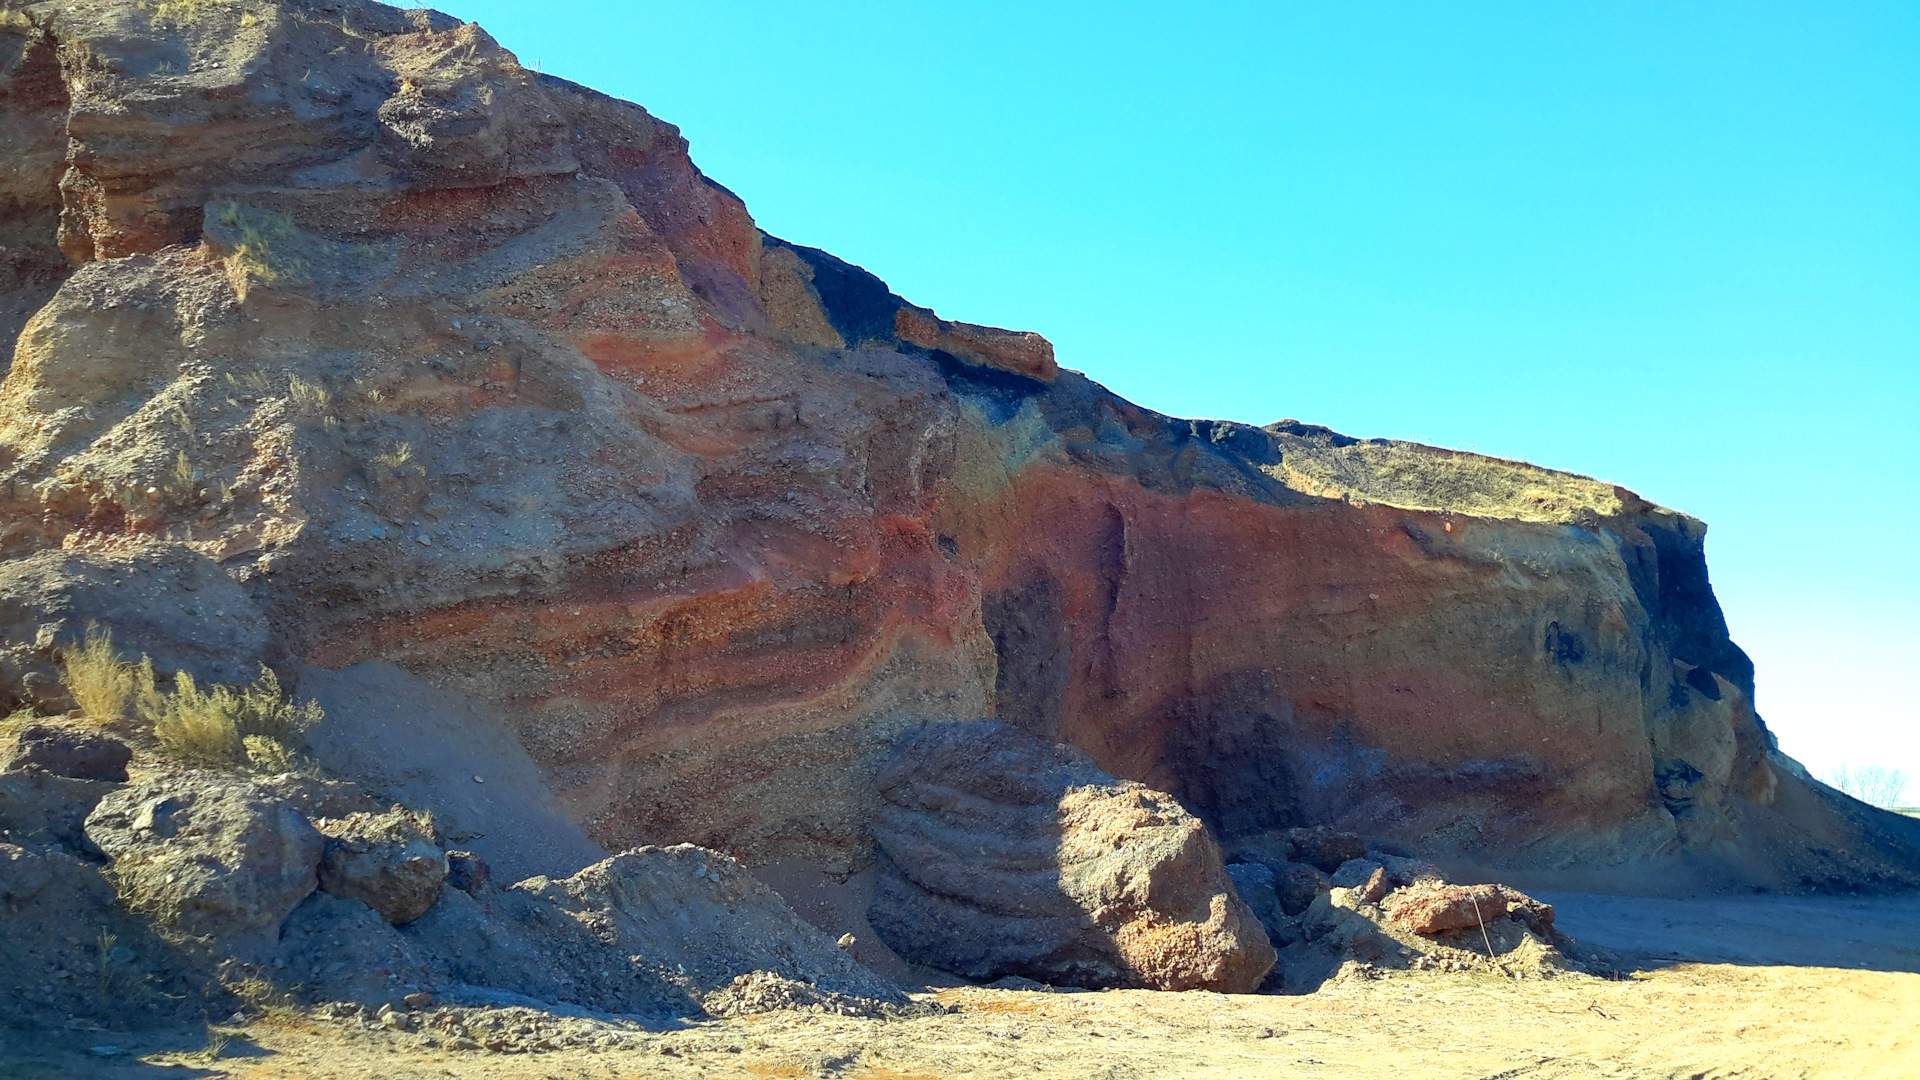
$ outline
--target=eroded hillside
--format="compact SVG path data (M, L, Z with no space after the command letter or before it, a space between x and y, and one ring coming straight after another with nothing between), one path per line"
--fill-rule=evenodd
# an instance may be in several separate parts
M1776 753L1753 708L1752 666L1729 638L1706 576L1702 524L1608 484L1528 466L1283 422L1265 427L1165 418L1056 365L1043 337L941 320L857 266L761 233L738 198L698 172L678 131L639 107L524 68L480 29L432 12L332 0L7 1L0 23L0 347L13 357L0 397L0 551L31 585L11 603L0 691L48 713L67 707L53 664L90 619L112 622L122 647L210 679L264 661L286 674L385 660L506 718L571 815L606 847L696 841L758 866L793 859L842 875L873 862L874 770L909 726L987 716L1085 750L1109 773L1172 793L1227 844L1305 825L1339 825L1435 857L1538 871L1677 859L1711 881L1791 888L1912 881L1915 831L1812 784Z

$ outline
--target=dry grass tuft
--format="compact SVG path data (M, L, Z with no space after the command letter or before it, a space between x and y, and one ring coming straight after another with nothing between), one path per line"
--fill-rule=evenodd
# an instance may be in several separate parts
M396 442L387 452L377 455L375 460L394 469L398 469L413 459L414 449L409 442Z
M331 400L329 392L320 384L307 381L296 375L289 378L288 388L291 399L297 411L310 415L319 415L325 413Z
M99 723L110 723L127 718L139 686L139 665L121 660L116 655L109 632L90 623L80 644L67 649L61 657L63 682L85 716Z

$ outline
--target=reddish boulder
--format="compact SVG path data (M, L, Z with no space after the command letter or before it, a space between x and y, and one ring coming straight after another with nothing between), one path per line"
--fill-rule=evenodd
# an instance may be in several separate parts
M1509 912L1508 890L1498 885L1459 886L1436 883L1419 883L1393 894L1386 905L1389 917L1416 933L1433 934L1479 927Z

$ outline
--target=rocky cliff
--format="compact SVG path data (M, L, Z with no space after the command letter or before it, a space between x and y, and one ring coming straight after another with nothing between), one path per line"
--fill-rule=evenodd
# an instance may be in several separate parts
M474 24L355 0L3 0L0 10L0 282L0 536L5 694L49 712L65 707L50 664L90 619L112 623L123 646L192 670L267 662L286 674L383 660L505 715L571 815L605 846L699 842L755 864L797 859L842 874L872 862L876 771L902 732L931 721L989 716L1086 751L1107 772L1172 793L1225 840L1324 823L1386 838L1430 857L1544 871L1601 865L1688 866L1716 881L1786 887L1912 882L1920 830L1814 785L1777 753L1753 708L1752 666L1730 639L1707 579L1702 524L1609 484L1525 465L1283 421L1265 427L1165 418L1057 366L1044 338L939 319L857 266L759 232L739 198L698 172L677 129L633 105L525 68Z

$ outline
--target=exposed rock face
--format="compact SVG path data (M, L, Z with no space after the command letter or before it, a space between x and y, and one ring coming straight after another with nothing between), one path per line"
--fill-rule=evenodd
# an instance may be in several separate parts
M1258 986L1275 958L1256 917L1238 897L1205 827L1165 794L1106 775L1081 752L1041 741L995 721L933 725L906 738L878 776L884 804L873 829L885 861L869 919L884 941L903 957L982 980L1014 975L1062 985L1246 992Z
M0 699L10 695L14 704L37 701L67 706L57 673L58 651L81 642L90 625L111 629L118 652L131 661L148 655L163 673L188 670L201 682L245 683L254 680L268 643L269 625L248 596L212 559L186 546L161 542L126 550L91 552L50 551L0 564L0 672L9 676L0 687Z
M109 869L123 903L180 933L206 939L215 951L248 957L270 947L287 915L317 887L317 868L326 845L320 833L296 810L243 779L203 774L158 777L110 792L86 819L86 837L112 860Z
M1776 886L1912 881L1920 824L1873 815L1773 766L1747 660L1729 639L1705 572L1702 525L1610 485L1541 468L1309 427L1174 420L1131 405L1055 362L1044 339L939 319L838 258L760 234L740 201L696 170L677 131L637 107L525 69L475 25L354 0L175 5L5 0L0 33L0 352L13 345L0 403L0 576L85 570L114 613L174 578L85 568L190 549L247 599L224 659L392 664L505 715L576 821L608 848L683 841L849 872L872 860L873 769L911 723L987 715L1087 751L1105 771L1173 795L1227 841L1312 824L1395 838L1428 854L1551 869L1714 850L1713 874ZM32 701L52 644L35 623L10 643L5 693Z
M323 891L362 902L389 922L401 926L422 916L437 900L450 871L448 854L440 848L430 819L397 806L382 814L357 813L343 819L323 819L314 824L326 838L325 849L318 868L318 885Z

